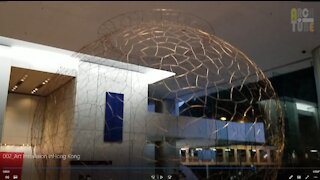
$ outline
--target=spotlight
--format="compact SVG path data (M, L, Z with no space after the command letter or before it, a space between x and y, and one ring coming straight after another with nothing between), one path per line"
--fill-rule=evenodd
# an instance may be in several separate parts
M228 119L225 117L220 117L220 120L226 121Z
M15 85L11 90L14 91L23 83L24 83L28 76L27 74L23 76Z
M211 150L216 151L216 148L210 148Z

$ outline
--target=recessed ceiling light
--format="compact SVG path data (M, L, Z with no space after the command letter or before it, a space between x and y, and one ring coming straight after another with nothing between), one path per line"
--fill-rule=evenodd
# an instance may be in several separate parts
M33 94L37 92L39 90L50 81L50 78L48 78L45 80L40 84L34 88L31 92Z
M19 80L11 90L14 91L27 79L28 75L26 73L20 80L20 82Z
M14 86L12 89L12 91L15 91L18 87L19 86Z
M228 119L225 117L219 117L221 118L219 119L224 121Z

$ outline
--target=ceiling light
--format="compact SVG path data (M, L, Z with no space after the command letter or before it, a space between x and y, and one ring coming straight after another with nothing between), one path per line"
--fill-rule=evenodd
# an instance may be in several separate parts
M19 87L15 85L12 89L12 91L14 91Z
M25 81L27 79L28 75L24 75L21 79L20 81Z
M310 152L315 153L319 152L317 151L319 150L310 150Z
M50 80L49 78L47 79L41 83L44 85L47 84Z
M28 75L24 75L20 80L20 82L19 80L11 90L14 91L27 79Z
M228 151L228 152L232 150L228 148L224 150L227 151Z
M219 117L221 118L219 119L224 121L228 119L225 117Z
M315 107L311 105L303 103L296 102L296 108L299 110L310 112L315 112Z
M31 93L33 94L39 90L36 88L32 90Z
M32 94L36 93L36 92L50 81L50 78L48 78L45 80L40 84L34 88L31 92Z
M252 149L252 152L256 152L256 150L254 149Z

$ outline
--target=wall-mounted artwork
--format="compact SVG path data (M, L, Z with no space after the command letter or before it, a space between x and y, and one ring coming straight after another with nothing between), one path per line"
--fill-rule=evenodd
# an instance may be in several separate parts
M123 103L124 95L122 94L110 92L106 92L106 104L105 119L104 138L104 142L122 142L123 136L123 113L124 101Z

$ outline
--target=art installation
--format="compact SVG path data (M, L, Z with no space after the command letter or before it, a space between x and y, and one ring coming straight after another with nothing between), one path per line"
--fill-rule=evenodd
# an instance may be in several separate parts
M106 21L98 30L98 39L80 49L74 56L81 59L75 85L77 91L70 89L74 96L74 108L69 110L75 113L70 118L71 128L65 133L72 132L69 140L63 141L64 145L60 152L65 151L76 154L81 154L81 158L85 160L112 160L113 166L122 167L137 167L133 170L129 170L124 173L112 171L97 172L99 178L112 177L121 179L143 175L149 176L145 170L139 170L138 167L163 167L180 166L175 153L185 146L217 147L222 146L227 147L236 146L243 141L248 146L270 147L275 150L274 161L271 165L264 166L276 167L280 165L284 142L284 121L279 100L269 80L253 61L241 51L214 34L211 26L203 20L187 13L164 9L147 11L140 11L123 14ZM105 92L111 92L122 94L123 116L118 116L117 121L123 121L123 130L121 135L122 143L105 142L104 129L107 125L108 114L121 110L112 109L110 98ZM41 132L44 127L39 125L41 121L41 113L35 117L32 133L32 145L36 148L35 152L48 152L43 144L56 142L49 135L46 139ZM270 168L266 171L261 171L261 179L275 178L277 174L275 168ZM244 178L250 179L251 175L259 173L259 167L254 172L245 174ZM153 155L147 154L152 143L156 146ZM161 72L169 72L173 74L160 79ZM150 78L159 78L160 80L150 81Z
M106 142L117 142L122 141L123 127L123 94L119 94L110 92L106 92L106 110L105 115L106 119L105 119L104 140Z

